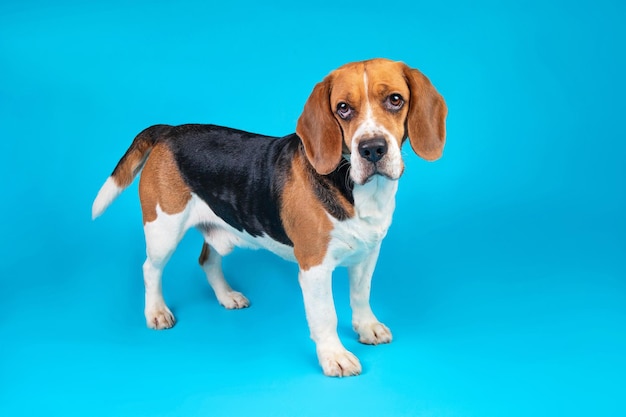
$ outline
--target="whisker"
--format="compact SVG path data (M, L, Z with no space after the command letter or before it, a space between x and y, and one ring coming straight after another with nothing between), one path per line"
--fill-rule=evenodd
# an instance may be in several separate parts
M351 179L350 175L352 167L350 165L346 171L344 182L345 181L346 188L352 190L354 186L354 184L352 180Z

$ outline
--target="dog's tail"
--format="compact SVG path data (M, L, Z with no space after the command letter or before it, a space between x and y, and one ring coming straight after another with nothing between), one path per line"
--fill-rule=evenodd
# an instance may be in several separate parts
M164 134L171 129L171 126L165 125L155 125L144 130L136 136L131 145L119 161L112 173L101 188L93 203L92 210L92 219L99 217L107 208L121 193L126 188L130 185L145 163L153 147Z

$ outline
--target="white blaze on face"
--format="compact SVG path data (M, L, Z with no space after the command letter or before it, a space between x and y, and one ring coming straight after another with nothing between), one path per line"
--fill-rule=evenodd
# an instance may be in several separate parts
M371 105L369 98L368 83L368 79L367 74L368 73L364 72L363 77L364 87L365 115L364 119L358 128L355 132L353 139L353 143L363 139L368 139L374 137L377 133L381 133L377 129L378 127L374 118Z
M351 176L356 183L361 184L377 171L378 172L393 179L399 178L404 169L399 146L399 141L391 134L387 128L376 120L370 100L368 86L368 76L366 71L363 75L364 91L363 99L364 103L361 107L364 111L365 116L356 130L351 140L351 156L350 160L352 165ZM376 137L380 137L384 138L388 146L387 153L377 164L375 168L361 157L358 148L361 141L371 139Z

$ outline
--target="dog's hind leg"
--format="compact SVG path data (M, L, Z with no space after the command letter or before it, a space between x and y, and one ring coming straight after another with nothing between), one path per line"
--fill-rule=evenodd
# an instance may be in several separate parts
M154 329L165 329L173 327L175 319L172 313L165 303L162 292L162 276L163 270L184 234L184 223L187 213L185 212L169 215L157 209L158 215L155 220L144 225L144 229L146 240L146 246L147 258L143 266L145 289L145 315L147 326Z
M205 242L202 247L202 251L199 258L199 263L206 275L207 279L213 290L220 304L228 309L239 309L249 307L249 300L241 293L233 290L225 279L222 269L222 257L215 249L211 248L209 244Z
M153 149L144 167L139 185L139 191L142 209L146 244L147 258L143 267L145 287L145 316L148 327L156 329L164 329L172 327L175 321L174 317L165 303L163 296L161 279L164 268L187 229L193 225L188 224L190 215L193 211L193 206L190 202L192 195L181 176L172 153L167 146L157 144Z

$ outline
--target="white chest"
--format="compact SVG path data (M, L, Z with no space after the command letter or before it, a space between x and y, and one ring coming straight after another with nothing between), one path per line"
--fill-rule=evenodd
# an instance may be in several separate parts
M395 208L395 195L397 190L398 182L387 179L381 176L377 176L363 186L356 185L354 190L355 216L349 220L341 221L333 220L334 228L329 248L329 253L338 265L348 265L360 262L378 246L385 236L391 223L393 212Z

